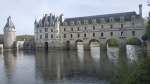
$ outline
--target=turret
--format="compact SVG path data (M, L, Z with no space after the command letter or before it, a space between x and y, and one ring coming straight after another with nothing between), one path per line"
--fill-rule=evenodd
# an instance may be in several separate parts
M58 17L56 17L55 24L55 38L58 39L59 39L59 26L60 22Z
M16 29L14 25L11 20L11 19L10 15L7 19L7 22L3 30L4 30L4 48L10 49L14 48L13 44L16 39L16 34L15 36Z
M142 4L140 4L139 7L139 14L142 19Z

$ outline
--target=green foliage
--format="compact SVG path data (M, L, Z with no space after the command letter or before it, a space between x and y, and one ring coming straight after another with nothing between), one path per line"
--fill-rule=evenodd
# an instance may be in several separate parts
M0 44L3 44L3 36L4 35L0 34Z
M108 46L118 46L118 44L117 40L113 39L110 39L108 42Z
M32 35L19 35L21 36L17 36L16 40L17 38L17 41L20 41L27 40L25 41L34 40L34 36Z
M142 40L145 41L149 40L148 39L148 37L149 36L146 35L142 36Z
M141 41L139 39L135 38L132 38L128 40L127 43L127 44L134 45L141 45Z

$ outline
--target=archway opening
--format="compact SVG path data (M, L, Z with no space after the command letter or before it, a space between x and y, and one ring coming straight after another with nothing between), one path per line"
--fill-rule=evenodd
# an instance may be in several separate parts
M67 41L66 43L66 47L69 51L70 47L70 41Z
M81 49L83 49L83 41L79 39L78 40L77 39L75 43L78 50Z
M94 51L94 53L97 53L95 51L101 51L100 50L100 42L96 39L91 39L89 43L91 51L92 53Z
M26 48L29 48L30 46L30 44L26 44Z
M141 45L141 43L140 39L134 37L129 39L128 39L126 43L128 45Z
M45 50L48 50L48 42L45 42Z
M116 39L112 38L113 39L109 39L106 44L107 44L107 48L110 47L118 47L119 45L118 41Z

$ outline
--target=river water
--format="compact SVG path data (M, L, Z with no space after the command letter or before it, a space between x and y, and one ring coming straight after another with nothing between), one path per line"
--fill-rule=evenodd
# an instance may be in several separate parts
M2 53L0 53L0 84L109 84L109 81L104 78L110 74L113 78L113 74L117 71L115 71L115 68L119 62L120 56L119 58L120 52L126 62L138 62L139 58L144 57L143 51L142 53L141 47L137 46L126 45L126 50L119 50L119 48L115 47L111 47L106 51L100 51L100 47L92 47L91 50L85 50L81 47L78 48L78 50L51 50L47 51L41 50L29 50L9 51L5 51Z

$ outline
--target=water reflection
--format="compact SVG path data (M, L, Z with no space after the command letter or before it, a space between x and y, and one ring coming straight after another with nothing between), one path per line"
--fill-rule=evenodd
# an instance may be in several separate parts
M9 51L5 51L3 55L1 53L0 56L0 71L1 77L0 75L0 80L2 84L24 84L22 83L31 84L84 84L88 83L95 84L107 84L106 80L105 79L108 75L113 77L113 76L116 72L115 66L118 66L115 64L119 63L119 62L121 58L118 54L118 53L122 53L122 58L123 56L125 61L130 60L128 56L132 56L131 55L127 53L131 53L133 55L138 59L137 55L139 54L135 54L134 50L138 48L132 48L132 49L127 46L127 50L125 51L119 51L119 49L115 47L107 49L109 50L107 51L100 51L100 47L92 47L91 50L83 50L83 47L78 48L78 50L52 50L46 51L38 50L34 51L30 50L22 51L14 51L16 52ZM133 50L133 53L128 51L130 51Z

